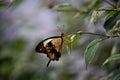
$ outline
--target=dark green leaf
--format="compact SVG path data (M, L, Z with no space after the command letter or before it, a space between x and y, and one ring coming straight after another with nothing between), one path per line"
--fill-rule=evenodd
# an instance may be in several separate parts
M116 44L114 45L112 53L115 54L120 53L120 42L116 42ZM114 52L114 50L115 50L115 51Z
M120 60L120 54L117 54L113 55L106 59L107 60L103 63L105 64L112 61L116 60Z
M99 45L102 40L103 39L97 39L95 40L94 40L88 44L87 49L86 47L84 58L85 56L85 63L87 69L88 66L91 62L94 56L97 49Z
M106 30L107 31L111 30L119 19L120 19L120 12L116 12L118 13L109 13L109 15L107 15L107 19L104 24L104 27Z
M120 80L120 70L119 69L115 69L107 76L106 77L104 80Z
M112 11L110 12L105 16L105 20L107 20L111 17L116 13L118 12Z
M7 6L8 5L4 3L0 3L0 8L3 8Z

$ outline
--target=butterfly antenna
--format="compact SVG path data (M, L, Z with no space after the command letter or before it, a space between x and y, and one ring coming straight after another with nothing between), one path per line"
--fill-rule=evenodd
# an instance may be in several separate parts
M47 64L47 68L48 67L51 61L51 59L50 59Z
M57 26L57 27L59 31L57 32L61 31L59 32L63 33L63 29L64 27L63 25L61 30L60 26Z

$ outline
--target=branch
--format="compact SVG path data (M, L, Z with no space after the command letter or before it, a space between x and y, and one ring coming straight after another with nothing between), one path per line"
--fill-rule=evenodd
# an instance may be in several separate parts
M116 8L116 5L113 4L109 1L108 0L104 0L104 1L113 7Z

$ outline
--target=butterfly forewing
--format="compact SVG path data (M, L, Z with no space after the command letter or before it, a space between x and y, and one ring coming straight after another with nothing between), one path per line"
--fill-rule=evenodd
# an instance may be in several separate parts
M43 42L40 42L37 46L35 50L37 52L42 53L46 53L46 50L44 46Z
M41 53L46 53L46 48L47 44L51 41L52 44L55 45L59 44L61 39L61 36L53 36L55 37L51 37L44 40L39 43L36 48L35 51ZM59 47L57 46L56 46L57 48ZM54 42L54 40L55 40L55 41ZM58 50L57 49L57 51L58 51Z

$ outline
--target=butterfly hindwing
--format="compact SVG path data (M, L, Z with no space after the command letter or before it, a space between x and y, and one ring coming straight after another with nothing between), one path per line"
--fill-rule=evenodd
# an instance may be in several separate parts
M59 56L60 58L61 56L60 52L56 50L55 46L50 42L49 42L46 48L47 49L49 50L46 50L48 54L46 55L52 60L59 60Z

